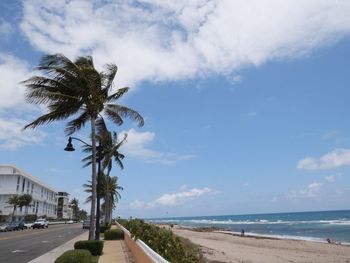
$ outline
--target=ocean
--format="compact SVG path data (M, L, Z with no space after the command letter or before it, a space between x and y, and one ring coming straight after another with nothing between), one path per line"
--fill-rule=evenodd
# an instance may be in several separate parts
M326 242L326 238L346 244L350 244L350 210L343 210L341 211L298 212L288 213L258 214L240 215L205 216L191 217L161 218L147 219L147 221L163 224L175 224L186 227L218 227L233 233L239 234L243 228L246 234L251 235L290 239L294 239L321 242Z

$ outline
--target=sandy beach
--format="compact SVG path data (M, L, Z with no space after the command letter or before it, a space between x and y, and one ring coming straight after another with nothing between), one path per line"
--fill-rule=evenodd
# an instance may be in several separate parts
M200 232L182 228L175 226L172 230L175 234L187 238L192 242L200 246L205 257L211 262L228 262L251 263L268 263L293 262L297 263L306 262L324 263L343 262L350 262L350 246L294 240L277 239L273 239L257 237L243 237L217 232Z

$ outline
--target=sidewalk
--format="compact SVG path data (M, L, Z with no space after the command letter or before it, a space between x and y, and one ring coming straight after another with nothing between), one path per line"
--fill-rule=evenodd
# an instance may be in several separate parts
M124 240L104 240L104 244L103 253L100 257L98 263L128 263L127 256L123 248L123 244ZM112 225L111 229L115 229L118 228L114 225Z
M74 249L74 243L81 240L87 240L88 238L88 231L84 233L67 242L60 246L55 248L52 250L33 260L27 263L54 263L55 259L61 255L63 253L68 250Z
M98 263L128 263L122 245L123 240L105 240L104 243L103 253L100 257Z

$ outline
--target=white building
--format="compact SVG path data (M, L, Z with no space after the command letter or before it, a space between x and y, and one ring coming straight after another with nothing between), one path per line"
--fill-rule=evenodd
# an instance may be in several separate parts
M69 206L69 194L65 192L58 192L57 197L57 217L61 219L72 219L73 217L72 207L71 209Z
M27 215L37 215L37 217L45 216L48 218L57 218L57 192L53 189L33 176L11 165L0 165L0 207L1 215L12 215L13 211L13 207L8 204L7 202L9 198L14 195L30 194L32 196L33 200L30 206L16 209L15 213L16 219L21 218Z

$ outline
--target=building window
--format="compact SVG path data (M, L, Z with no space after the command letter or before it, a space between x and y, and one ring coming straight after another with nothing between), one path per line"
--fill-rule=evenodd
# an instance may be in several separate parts
M16 191L18 192L19 191L20 181L20 176L18 176L17 181L17 186Z
M28 181L27 184L27 194L29 194L30 188L30 181Z
M23 178L22 187L22 194L24 192L25 184L25 178Z
M31 195L33 195L34 187L34 183L32 183L31 186Z

